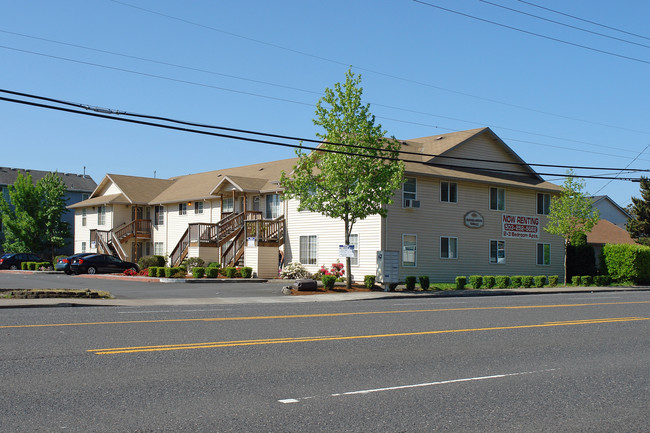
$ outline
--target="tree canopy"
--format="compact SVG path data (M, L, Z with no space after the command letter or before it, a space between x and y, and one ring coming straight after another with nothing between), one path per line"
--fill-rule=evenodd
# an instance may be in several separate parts
M324 95L317 103L314 124L323 128L324 132L316 134L323 141L315 151L307 153L300 149L296 152L299 159L291 174L282 173L281 181L285 197L300 200L299 209L317 212L329 217L343 220L345 228L345 244L349 245L351 230L356 222L372 215L386 215L386 206L392 202L395 191L403 181L404 164L397 159L402 144L394 138L386 138L386 133L379 124L375 124L375 117L370 113L369 104L362 104L361 76L348 70L344 84L336 83L333 89L327 88ZM348 284L350 284L350 259L346 259L346 273Z
M640 186L641 198L631 197L632 203L627 209L630 213L632 217L626 227L630 236L638 242L645 245L650 246L650 180L646 177L641 177Z

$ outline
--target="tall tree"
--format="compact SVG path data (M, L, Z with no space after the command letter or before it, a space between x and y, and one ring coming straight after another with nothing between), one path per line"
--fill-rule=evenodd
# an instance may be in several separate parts
M641 198L631 197L632 203L627 209L633 217L627 224L626 227L631 237L639 242L639 243L650 246L650 180L646 177L641 177L640 186Z
M67 210L64 195L67 188L59 175L51 172L39 180L37 184L37 190L42 200L42 204L39 218L41 226L41 241L44 248L51 254L53 260L57 248L65 246L66 238L70 236L69 224L61 219Z
M315 134L323 141L318 150L308 153L297 150L299 159L291 175L283 173L281 179L285 197L300 199L299 210L306 210L320 213L331 218L340 219L344 222L344 243L349 246L352 229L356 222L372 215L386 216L386 205L391 204L395 192L403 181L404 165L397 158L401 143L394 138L388 139L380 124L375 125L375 117L370 113L369 104L362 105L361 77L348 70L344 84L336 83L333 89L325 88L325 94L317 103L314 124L323 128L324 132ZM350 258L346 257L346 286L351 287ZM355 155L335 153L329 151L347 152ZM351 148L339 144L358 146Z
M553 197L551 200L550 212L548 218L548 224L544 229L549 233L563 237L565 241L564 258L564 284L567 284L567 250L573 239L581 235L585 235L590 232L599 219L599 215L598 210L592 209L592 202L583 190L585 185L584 180L575 178L574 172L570 170L566 179L563 185L562 191L558 197Z

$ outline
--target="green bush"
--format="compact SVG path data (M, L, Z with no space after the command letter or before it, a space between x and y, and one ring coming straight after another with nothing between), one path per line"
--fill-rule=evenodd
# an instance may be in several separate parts
M300 279L309 278L310 274L308 270L300 263L296 262L292 262L284 266L280 274L281 278L286 279Z
M493 276L484 276L483 279L484 286L488 289L492 289L494 287L495 283L495 277Z
M405 279L406 290L415 290L416 278L415 276L407 276Z
M420 287L424 290L428 290L430 283L429 277L425 275L421 276L419 276L419 281Z
M28 264L28 262L21 262L21 270L27 270L29 269Z
M229 278L235 278L237 271L238 270L234 267L226 267L224 272L226 277Z
M536 288L540 288L544 286L546 283L546 276L535 276L534 279L534 284Z
M464 289L467 282L467 278L464 276L457 276L455 280L456 285L455 289L457 290L461 290Z
M518 288L522 287L522 276L512 276L510 280L510 286L514 288Z
M522 284L524 288L531 288L533 285L534 280L533 276L522 276Z
M209 278L217 278L219 274L219 268L217 267L207 267L206 269L205 267L206 276Z
M28 262L28 269L31 270L37 270L38 263L36 262Z
M36 262L36 270L41 270L41 268L44 268L46 270L52 266L53 265L49 262L45 261L41 262Z
M580 276L573 276L571 279L571 284L574 286L579 286L580 284Z
M221 267L221 264L218 262L210 262L208 265L208 267L219 268Z
M187 275L187 271L186 268L182 267L172 267L168 268L164 268L165 272L165 277L168 278L183 278Z
M608 275L598 275L593 278L595 286L604 287L609 286L611 283L611 277Z
M191 270L195 267L203 267L205 263L204 260L199 257L189 257L185 259L184 259L182 263L182 264L185 268L191 272Z
M558 283L559 277L558 275L553 275L548 277L548 282L549 286L554 287L556 287Z
M586 287L592 285L593 279L592 281L592 277L588 275L585 275L580 277L580 282L581 286L585 286Z
M241 277L244 278L250 278L252 277L253 269L250 267L242 267L241 270Z
M501 289L506 288L509 286L510 282L510 278L511 277L502 275L500 276L496 276L495 279L495 285L496 287Z
M330 290L334 287L337 277L333 275L324 275L321 280L323 285L325 289Z
M158 266L149 266L151 267L147 268L149 277L157 277L158 275Z
M164 267L158 267L157 270L157 277L164 278L162 277L166 277L166 268Z
M480 289L483 283L483 277L479 275L471 275L469 278L469 282L470 286L474 289Z
M632 282L635 284L650 284L650 247L638 245L618 244L605 244L602 249L601 273L610 275L613 281L622 282Z
M194 266L191 271L193 278L195 278L199 279L204 277L206 272L206 268L197 266Z
M151 267L165 267L165 257L158 255L150 255L148 256L144 256L139 259L138 262L140 269L147 269Z
M367 289L371 289L374 287L375 283L376 276L374 275L365 275L364 278L364 285Z

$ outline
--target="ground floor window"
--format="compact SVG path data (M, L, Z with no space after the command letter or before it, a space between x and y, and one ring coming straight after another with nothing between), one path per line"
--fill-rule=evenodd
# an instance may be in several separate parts
M537 246L537 265L550 265L551 261L550 257L551 255L551 251L550 244L538 243Z
M402 239L402 266L407 267L415 267L417 264L417 235L411 234L403 234Z
M359 263L359 235L357 234L350 234L349 241L349 245L353 245L354 257L351 257L351 266L357 266Z
M499 240L490 240L490 257L489 262L495 264L505 264L506 257L505 246L505 241Z
M317 264L317 236L313 235L307 236L300 236L300 252L299 250L300 263L304 264L313 265Z
M458 241L456 237L440 237L440 257L444 259L454 259L458 258Z
M81 252L83 253L87 252L86 247L86 242L81 242Z
M154 242L154 255L164 255L164 243L162 242Z

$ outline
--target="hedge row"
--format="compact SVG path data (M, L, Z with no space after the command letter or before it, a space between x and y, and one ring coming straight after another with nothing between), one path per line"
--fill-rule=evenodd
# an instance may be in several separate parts
M630 282L636 284L650 284L650 247L638 245L622 244L607 244L603 246L601 254L601 264L600 273L609 275L614 281L621 282Z
M186 268L182 267L164 267L152 266L148 268L148 277L171 278L185 278L187 272Z
M549 276L533 276L529 275L515 276L497 275L499 276L489 276L473 275L469 277L469 284L474 289L484 288L489 289L495 288L499 289L510 288L526 288L535 287L539 288L548 285L552 287L557 286L559 276L555 275ZM464 289L468 282L467 276L458 276L456 279L456 289Z
M50 262L44 262L22 262L21 265L21 270L39 270L40 267L48 268L52 266Z
M212 278L217 278L220 274L230 278L252 278L252 267L247 267L237 268L233 267L229 267L222 269L212 266L208 267L193 267L191 272L193 278L201 278L205 277ZM187 271L185 267L159 267L153 266L148 268L148 276L151 277L178 278L185 278Z
M603 287L608 286L612 283L612 277L609 275L598 275L594 276L586 275L581 276L573 276L571 280L572 285L577 286L589 286L594 285L599 287Z

